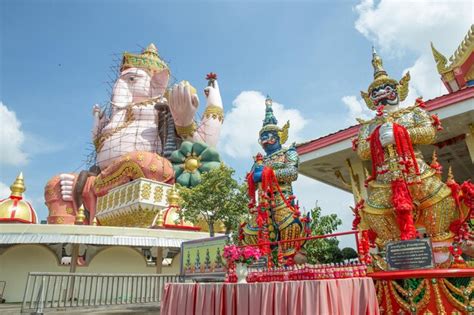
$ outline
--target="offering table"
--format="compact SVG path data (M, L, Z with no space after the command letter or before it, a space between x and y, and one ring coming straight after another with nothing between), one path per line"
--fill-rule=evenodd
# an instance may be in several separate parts
M268 314L288 315L297 314L329 314L333 315L366 314L379 314L379 311L374 284L370 277L360 278L275 282L246 283L242 284L230 283L170 283L166 284L161 305L161 315L190 314L202 315L223 314L227 315Z

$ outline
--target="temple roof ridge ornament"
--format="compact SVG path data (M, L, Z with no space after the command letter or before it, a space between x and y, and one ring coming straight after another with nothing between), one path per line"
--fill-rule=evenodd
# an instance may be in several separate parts
M455 51L449 58L450 65L445 67L444 70L438 68L438 72L441 74L452 69L453 68L460 65L466 61L466 60L474 50L474 25L473 23L464 38ZM431 46L433 55L436 62L441 62L447 65L448 59L435 48L433 42L431 42Z
M472 24L466 35L453 54L448 58L436 49L432 41L431 44L431 48L434 59L437 65L437 69L442 78L442 81L450 92L456 91L466 86L474 86L474 70L471 68L474 61L471 57L474 51L474 24Z

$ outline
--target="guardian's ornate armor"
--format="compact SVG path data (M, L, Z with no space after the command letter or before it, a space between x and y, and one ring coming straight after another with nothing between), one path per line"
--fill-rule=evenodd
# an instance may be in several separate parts
M424 229L433 242L436 263L442 263L449 258L448 246L452 243L454 235L452 226L453 222L462 222L469 211L459 201L459 189L452 190L449 185L441 181L440 170L435 164L428 165L417 146L435 143L437 129L441 129L437 116L431 115L425 110L423 100L417 99L415 106L398 109L399 102L404 100L408 93L409 72L399 83L389 77L382 66L382 61L374 50L373 61L375 81L369 86L368 93L361 92L369 108L377 111L376 117L369 121L359 120L361 126L358 137L354 142L354 147L361 160L372 160L372 174L367 179L368 199L359 204L363 205L359 213L361 221L359 228L372 230L376 236L375 242L380 247L384 247L386 243L393 240L416 238L417 229Z
M259 152L251 172L246 176L249 187L251 219L242 227L241 236L243 244L256 244L264 242L287 241L307 236L307 227L308 217L301 218L298 206L293 195L292 182L297 179L299 158L294 144L288 148L280 146L287 140L289 122L282 128L277 127L277 122L271 107L271 99L266 100L266 116L263 127L260 133L260 143L268 155L262 156ZM292 257L303 243L303 241L282 243L272 248L277 248L281 257L285 259Z
M433 241L444 241L453 237L453 233L449 231L449 224L460 217L449 187L439 179L435 170L426 163L417 145L430 144L434 143L436 132L436 128L430 115L423 109L418 106L414 106L394 112L392 116L394 122L406 128L411 138L419 170L419 175L413 173L405 175L409 185L409 189L415 205L413 212L413 220L416 227L424 227L428 235L432 237ZM377 243L383 246L387 241L400 239L400 232L393 209L391 183L393 175L389 168L390 164L398 163L398 156L390 156L389 148L384 148L384 164L376 169L377 173L376 179L368 182L368 198L365 203L364 216L365 221L377 234L378 239ZM358 138L357 154L364 160L370 160L370 144L367 140L376 127L383 123L381 120L376 119L362 125Z

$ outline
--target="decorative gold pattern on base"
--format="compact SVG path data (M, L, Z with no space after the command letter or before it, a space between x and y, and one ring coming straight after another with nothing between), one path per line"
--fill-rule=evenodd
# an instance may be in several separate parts
M138 207L137 211L130 212L125 214L113 214L105 218L99 219L102 226L108 226L134 227L140 227L145 228L149 227L152 223L154 218L160 210L158 209L150 209Z
M170 185L142 178L139 178L129 183L116 187L103 196L97 199L96 216L100 223L105 226L150 227L156 214L168 206L166 201L163 197L171 187Z
M132 177L132 178L136 178L145 177L143 172L139 165L134 162L129 160L123 163L122 164L119 169L118 169L113 173L107 177L103 178L99 175L95 180L94 185L94 189L98 190L104 187L111 185L115 182L121 179L123 175L128 175Z

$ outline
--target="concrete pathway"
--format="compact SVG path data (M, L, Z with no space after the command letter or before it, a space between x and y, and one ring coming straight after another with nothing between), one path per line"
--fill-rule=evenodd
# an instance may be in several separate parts
M110 314L142 314L146 315L150 314L159 314L160 306L156 303L146 303L142 304L125 305L111 306L104 306L96 308L82 309L68 309L67 311L63 309L53 310L46 310L43 314L56 314L54 315L63 314L103 314L101 315ZM21 304L0 304L0 314L5 315L19 315L21 310Z

